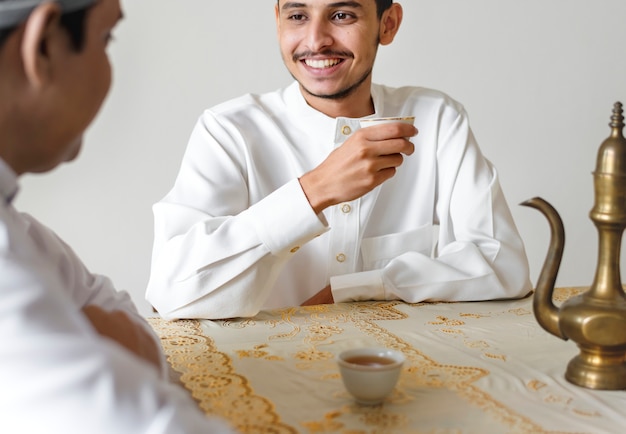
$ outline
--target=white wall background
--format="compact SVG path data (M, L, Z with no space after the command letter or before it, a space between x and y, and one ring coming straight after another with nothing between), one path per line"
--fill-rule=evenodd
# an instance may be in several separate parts
M527 198L542 196L557 208L565 223L567 242L557 285L590 285L596 267L597 231L587 216L593 204L592 172L599 144L610 134L608 125L614 101L626 102L626 0L402 0L406 18L395 43L380 50L374 80L391 85L419 85L443 90L464 104L483 152L500 169L501 181L529 253L533 283L541 269L550 236L546 220L537 211L516 205ZM115 76L113 89L98 118L87 134L85 148L77 161L46 174L23 176L17 205L57 231L78 253L93 271L111 276L118 288L130 291L143 313L151 311L143 296L149 273L152 238L152 207L172 186L192 126L203 109L242 93L271 91L290 82L276 44L273 9L275 0L220 1L208 0L125 0L125 16L110 50Z

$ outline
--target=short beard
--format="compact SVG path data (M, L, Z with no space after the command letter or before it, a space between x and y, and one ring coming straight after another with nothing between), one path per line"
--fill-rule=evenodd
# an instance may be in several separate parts
M318 98L332 100L339 100L344 99L353 93L369 78L372 73L372 69L369 69L356 83L335 93L329 94L316 94L312 92L303 86L302 83L299 83L302 90L309 95ZM295 78L292 73L292 77Z

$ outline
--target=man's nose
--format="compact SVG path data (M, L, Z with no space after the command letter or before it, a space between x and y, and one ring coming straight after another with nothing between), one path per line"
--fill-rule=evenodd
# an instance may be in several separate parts
M315 19L310 24L307 29L306 39L308 48L313 52L321 52L326 48L332 45L333 39L331 29L331 24L325 20Z

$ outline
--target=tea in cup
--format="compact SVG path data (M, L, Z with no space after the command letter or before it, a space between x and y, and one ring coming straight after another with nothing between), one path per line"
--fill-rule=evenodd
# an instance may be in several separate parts
M366 405L376 405L381 403L393 390L399 378L405 358L401 352L385 348L359 348L344 351L340 353L337 360L343 383L350 394L354 396L358 403Z

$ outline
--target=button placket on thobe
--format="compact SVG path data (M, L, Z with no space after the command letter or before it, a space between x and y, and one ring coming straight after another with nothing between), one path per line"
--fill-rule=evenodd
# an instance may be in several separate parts
M360 211L361 199L357 199L352 201L338 204L332 207L330 211L330 223L331 229L329 233L329 271L331 276L338 275L347 274L355 272L358 260L358 243L360 228ZM336 126L335 143L335 147L341 146L351 135L355 131L359 128L358 121L338 117Z

